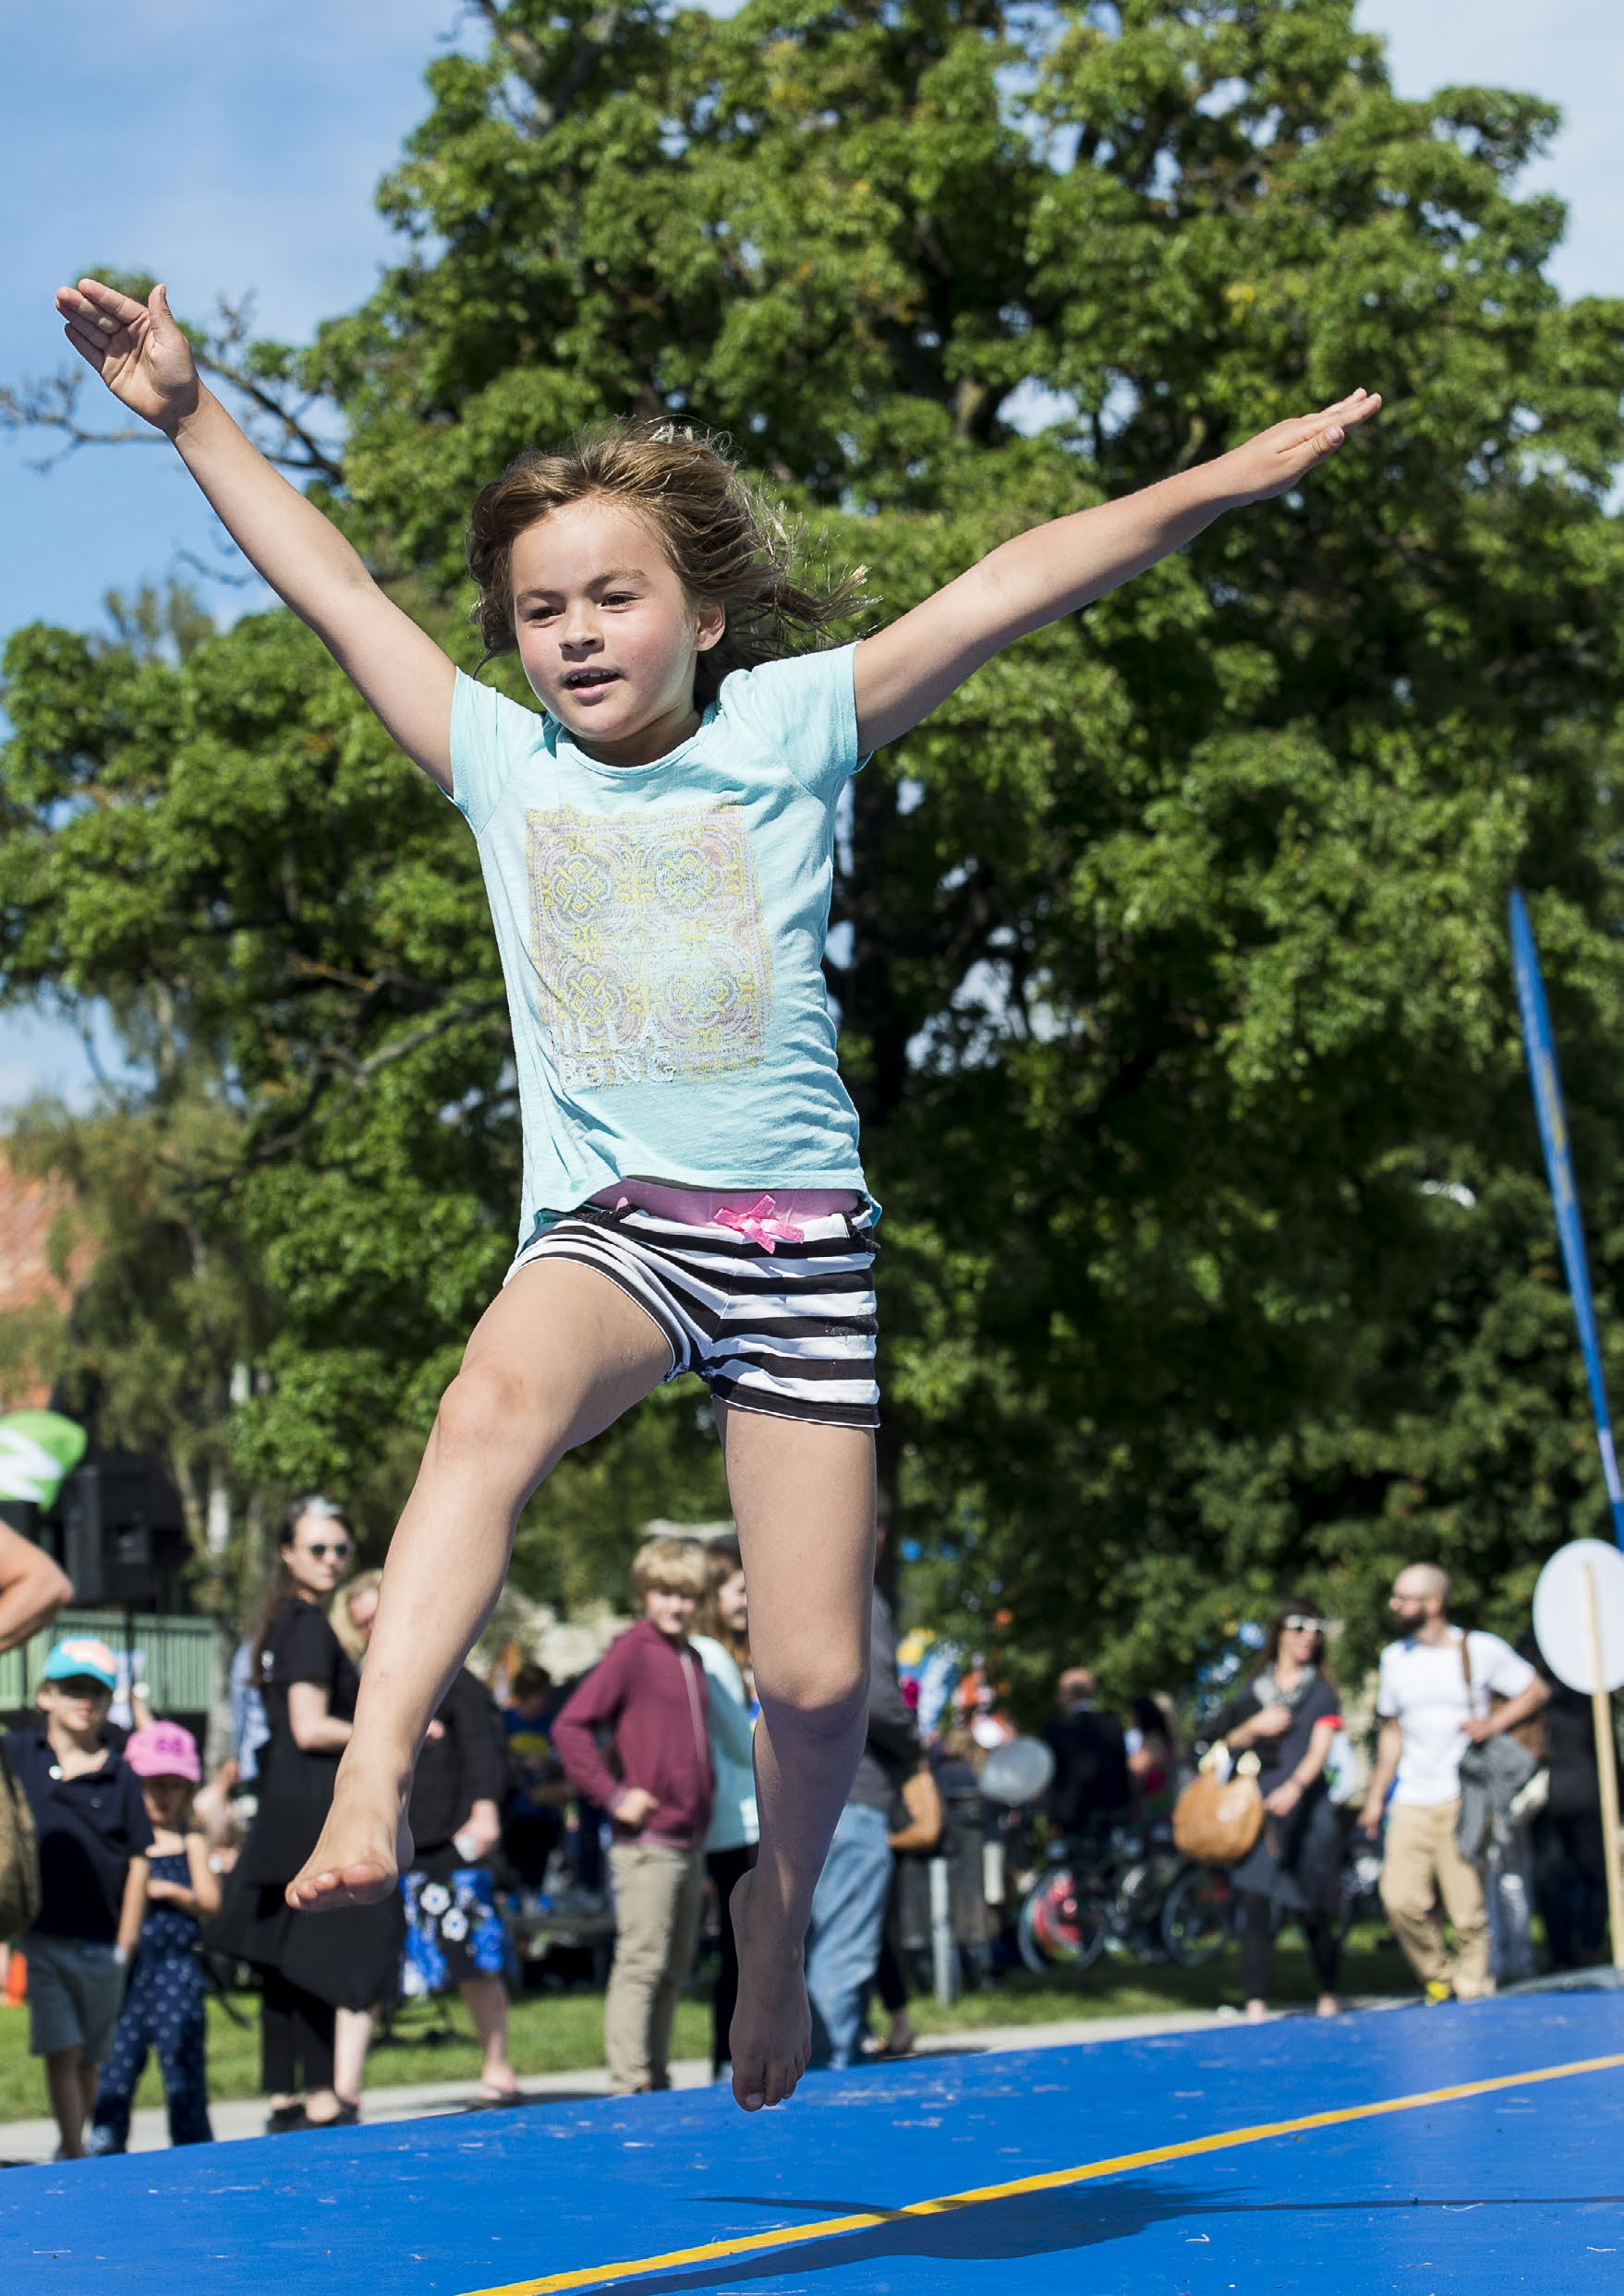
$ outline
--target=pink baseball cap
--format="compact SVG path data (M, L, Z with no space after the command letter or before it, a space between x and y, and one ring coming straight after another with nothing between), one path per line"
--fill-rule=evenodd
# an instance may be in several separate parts
M140 1778L179 1777L196 1785L200 1780L200 1763L198 1746L191 1733L174 1722L163 1721L135 1731L127 1743L124 1758L131 1770Z

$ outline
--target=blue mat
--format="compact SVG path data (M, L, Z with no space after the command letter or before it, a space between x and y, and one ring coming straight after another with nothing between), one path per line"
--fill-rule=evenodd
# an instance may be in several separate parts
M387 2296L481 2296L581 2288L841 2296L1249 2296L1299 2290L1323 2296L1491 2296L1516 2289L1562 2296L1624 2286L1624 1995L1559 1993L1053 2050L950 2057L809 2079L789 2109L746 2120L718 2091L513 2110L7 2172L0 2181L0 2289L49 2296L141 2288L155 2296L277 2296L359 2289Z

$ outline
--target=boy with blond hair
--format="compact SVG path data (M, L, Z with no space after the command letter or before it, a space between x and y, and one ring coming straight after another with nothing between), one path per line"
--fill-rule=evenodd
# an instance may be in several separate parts
M693 1541L662 1538L647 1541L633 1561L631 1585L641 1613L573 1692L553 1723L553 1746L577 1793L608 1811L614 1832L610 1855L618 1931L605 2008L605 2044L612 2085L622 2094L669 2088L669 2045L676 2000L693 1964L701 1917L705 1841L713 1795L705 1670L688 1640L690 1625L708 1579L703 1551ZM600 1746L601 1734L612 1736L618 1776Z

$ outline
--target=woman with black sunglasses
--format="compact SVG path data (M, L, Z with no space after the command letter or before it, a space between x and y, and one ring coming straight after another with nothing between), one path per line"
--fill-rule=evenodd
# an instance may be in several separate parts
M1215 1732L1236 1756L1249 1749L1258 1757L1266 1822L1254 1848L1230 1871L1242 1908L1242 1970L1248 2019L1266 2016L1277 1933L1283 1918L1295 1917L1304 1934L1319 1987L1318 2013L1337 2014L1343 1829L1327 1787L1327 1764L1340 1721L1338 1689L1321 1665L1326 1623L1313 1605L1294 1599L1281 1606L1271 1624L1260 1664L1247 1686L1220 1714Z
M314 1845L331 1804L338 1761L351 1732L359 1675L325 1615L327 1604L350 1567L355 1544L342 1510L323 1498L308 1498L290 1509L279 1544L278 1564L252 1632L250 1678L261 1691L271 1734L259 1755L259 1805L229 1885L224 1906L207 1940L211 1950L250 1964L261 1976L262 2084L269 2104L267 2133L352 2122L358 2117L359 2099L339 2097L333 2086L333 2039L337 2008L369 2009L392 1988L405 1927L398 1896L317 1920L288 1908L283 1891Z

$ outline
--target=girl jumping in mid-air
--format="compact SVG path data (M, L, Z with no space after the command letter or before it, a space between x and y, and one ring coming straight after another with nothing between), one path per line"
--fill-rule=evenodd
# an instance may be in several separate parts
M870 752L905 733L1003 647L1125 583L1232 509L1292 489L1380 404L1363 391L1122 501L1057 519L1008 542L889 627L852 646L794 652L852 594L818 600L796 586L787 538L714 446L677 427L617 428L560 454L526 453L479 496L468 534L480 632L490 651L517 650L539 716L474 683L380 589L349 543L256 450L201 381L160 285L146 305L90 278L56 294L68 339L124 404L168 437L248 559L327 647L403 750L448 793L475 832L507 979L526 1146L520 1251L445 1394L388 1558L367 1671L326 1827L288 1899L316 1911L383 1895L410 1860L402 1815L424 1730L497 1599L519 1509L557 1461L681 1370L710 1385L746 1575L757 1696L758 1863L732 1898L741 1976L731 2044L734 2097L748 2110L787 2099L805 2068L810 2032L801 1958L812 1894L864 1743L874 1527L873 1219L821 974L839 792ZM644 1792L612 1813L628 1835L654 1818Z

